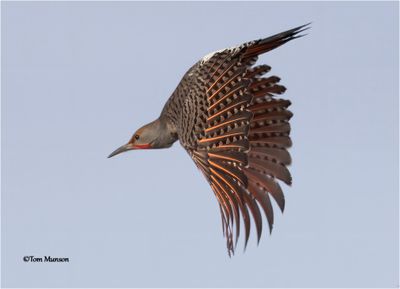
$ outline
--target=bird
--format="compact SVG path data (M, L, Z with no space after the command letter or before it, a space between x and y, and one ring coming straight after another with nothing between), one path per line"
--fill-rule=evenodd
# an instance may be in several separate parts
M259 56L306 34L302 32L310 28L309 23L271 36L244 43L240 45L216 51L204 56L187 71L165 104L159 117L155 120L139 128L125 145L121 146L110 154L109 158L126 151L142 149L155 149L170 148L177 140L190 156L209 184L218 202L222 223L222 231L225 238L229 257L235 253L241 230L244 230L244 249L246 249L250 234L251 217L254 223L258 244L262 235L264 216L271 234L274 222L272 198L283 213L285 205L285 198L279 182L291 186L292 178L288 167L291 163L291 156L288 150L292 144L290 133L290 120L294 114L287 108L292 104L289 100L278 97L287 90L280 82L280 78L269 74L271 67L265 64L256 65Z

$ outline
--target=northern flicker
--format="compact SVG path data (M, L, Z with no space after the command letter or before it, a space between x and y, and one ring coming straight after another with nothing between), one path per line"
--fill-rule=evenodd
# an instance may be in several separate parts
M291 145L289 121L293 114L287 109L291 104L289 100L276 97L286 91L285 87L279 84L280 78L276 76L264 76L272 69L267 65L255 65L259 55L276 48L293 39L301 37L300 33L310 27L306 24L270 37L248 42L238 46L217 51L206 55L188 70L166 103L158 119L143 126L135 132L129 142L111 153L110 157L129 150L167 148L178 140L191 157L210 185L218 201L222 220L223 233L227 241L228 255L233 254L239 237L241 220L243 220L245 235L245 249L250 235L250 215L252 215L259 243L262 232L262 210L265 214L271 232L274 223L273 208L269 197L273 197L282 213L286 202L278 180L291 185L291 175L287 167L292 162L288 149Z

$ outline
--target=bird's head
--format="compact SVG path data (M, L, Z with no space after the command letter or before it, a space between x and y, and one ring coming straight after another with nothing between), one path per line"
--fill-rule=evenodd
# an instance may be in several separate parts
M109 158L126 151L140 149L153 149L170 147L174 143L169 141L165 137L166 133L168 133L163 125L159 119L143 126L136 131L131 138L128 143L120 147L111 153L108 157Z

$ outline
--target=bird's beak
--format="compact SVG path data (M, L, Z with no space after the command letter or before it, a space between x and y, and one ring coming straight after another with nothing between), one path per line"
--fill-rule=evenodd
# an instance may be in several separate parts
M131 145L133 144L128 143L128 144L122 146L117 149L111 153L108 157L109 158L110 158L116 155L126 151L134 149L135 148Z

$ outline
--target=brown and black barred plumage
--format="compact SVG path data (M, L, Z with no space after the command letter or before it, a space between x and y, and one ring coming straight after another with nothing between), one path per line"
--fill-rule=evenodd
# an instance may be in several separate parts
M268 65L254 65L259 55L276 48L293 39L300 37L299 33L307 29L307 24L264 39L248 42L239 46L222 50L209 54L189 69L166 104L159 118L139 129L127 144L114 151L110 157L124 151L135 149L166 148L178 140L190 155L209 183L219 203L224 234L227 239L227 245L229 256L233 253L239 236L241 219L243 220L246 247L250 232L250 216L252 216L259 241L262 233L262 210L265 215L271 232L274 220L273 209L270 197L274 199L282 212L286 203L278 180L290 185L292 181L290 173L287 167L291 162L291 157L287 150L291 145L289 121L293 114L288 110L290 101L276 97L285 92L285 87L279 84L280 77L265 75L271 70Z

